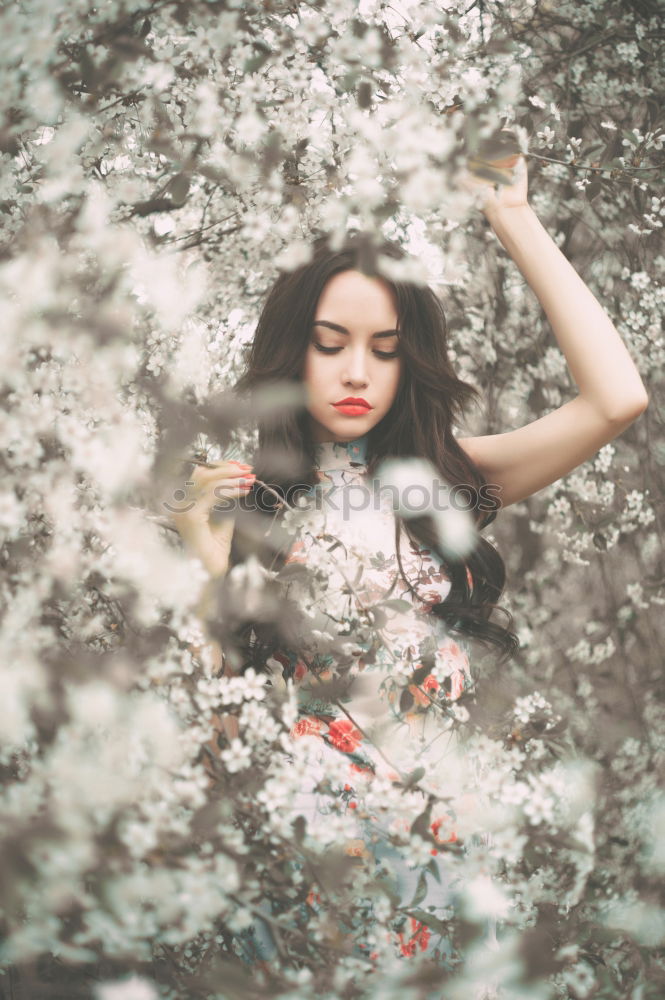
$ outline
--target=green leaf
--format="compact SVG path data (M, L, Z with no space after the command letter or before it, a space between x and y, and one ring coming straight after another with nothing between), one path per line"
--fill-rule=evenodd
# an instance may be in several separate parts
M530 113L526 113L522 118L519 123L530 135L535 131L535 126L534 121Z
M415 818L410 828L410 835L416 833L424 839L431 839L429 829L429 825L431 816L432 802L431 797L424 811Z
M410 679L411 683L417 685L421 684L424 679L430 674L431 670L431 666L427 664L418 668L413 674Z
M376 628L383 628L387 624L387 620L386 616L382 610L377 606L376 606L371 609L373 618L372 625Z
M167 192L173 204L179 206L185 203L190 187L190 179L186 174L180 173L174 176L170 181L167 188Z
M410 916L434 930L442 936L446 936L450 935L450 927L445 923L427 911L420 909L412 909L409 914Z
M441 884L441 875L439 867L436 862L436 858L433 856L431 860L427 865L427 869L438 883Z
M360 108L366 109L371 107L372 97L372 84L366 80L359 83L357 91L357 101Z
M306 827L306 820L301 814L295 817L292 823L295 839L298 844L301 844L304 838Z
M590 201L599 194L602 189L602 185L600 181L595 180L586 186L584 193L587 200Z
M639 145L639 141L635 135L632 131L625 130L621 130L623 136L629 143L635 147Z
M263 50L246 60L243 69L243 74L250 74L255 72L263 66L271 54L270 49L266 50Z
M426 772L425 768L421 766L416 769L406 776L404 783L404 789L407 790L416 785L424 776Z
M341 77L340 82L342 88L342 92L350 93L356 90L360 74L360 70L356 69L352 69Z
M413 899L409 905L409 907L415 907L427 896L427 882L426 871L422 870L420 875L417 887Z
M406 713L413 706L414 702L414 698L410 691L406 687L402 692L400 699L399 707L401 712Z
M622 147L621 148L620 134L616 131L608 141L600 156L600 165L605 165L621 153Z

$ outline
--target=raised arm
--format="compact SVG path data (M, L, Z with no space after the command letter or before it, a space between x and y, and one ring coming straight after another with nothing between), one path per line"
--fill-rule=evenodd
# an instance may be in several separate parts
M483 193L482 208L495 233L541 303L579 391L577 397L535 421L506 433L459 439L459 443L478 466L488 482L499 485L503 507L523 499L561 478L598 452L600 448L623 432L648 406L647 391L629 353L611 319L540 222L527 200L527 169L523 156L506 159L502 165L515 166L515 182L496 191L488 184L474 179L468 183Z

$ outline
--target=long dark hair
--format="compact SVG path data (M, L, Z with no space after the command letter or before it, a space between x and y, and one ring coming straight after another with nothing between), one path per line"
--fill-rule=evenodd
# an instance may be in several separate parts
M395 291L403 368L397 395L390 410L368 434L367 471L371 477L382 458L414 456L428 459L451 487L465 485L473 497L472 516L479 532L496 519L498 502L478 497L487 480L452 435L451 428L469 403L480 399L479 391L456 376L448 355L447 323L440 300L431 288L408 281L388 280L377 268L377 254L400 261L409 256L398 244L385 239L378 247L362 232L351 231L340 249L331 248L326 234L314 239L312 259L294 270L280 274L267 295L249 351L246 370L236 384L235 392L255 391L277 383L301 382L301 373L318 301L325 285L332 276L350 269L381 278ZM434 551L444 564L452 586L447 596L431 610L446 623L450 632L472 637L501 649L501 662L513 655L520 645L516 633L488 619L497 610L512 624L513 616L497 604L505 583L505 564L496 549L478 534L474 549L462 559L443 552L431 517L425 516L404 520L395 513L399 572L412 592L417 593L404 572L399 544L400 527L403 523L410 538ZM314 447L304 404L258 420L258 449L254 463L257 478L276 487L283 497L297 483L315 484ZM256 530L249 541L241 517L234 533L230 556L231 565L245 558L249 550L257 552ZM276 518L280 506L257 484L252 497L255 506ZM262 558L275 564L274 553L263 552ZM269 654L269 642L261 644L264 656Z

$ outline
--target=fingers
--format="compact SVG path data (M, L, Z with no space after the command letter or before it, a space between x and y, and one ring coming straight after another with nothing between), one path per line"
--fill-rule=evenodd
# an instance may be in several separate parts
M205 470L211 474L204 476L193 473L189 482L193 485L195 489L204 490L218 483L231 485L231 484L249 481L253 482L256 478L254 473L236 470Z
M256 478L249 465L235 462L223 461L214 464L211 468L199 466L195 467L191 475L191 483L195 491L203 496L216 487L237 487L242 488L253 483Z
M174 517L184 523L189 522L197 523L207 518L211 510L218 501L236 498L248 494L256 479L254 473L244 471L245 466L229 462L221 462L210 468L196 466L182 488L175 489L172 500L164 505Z
M193 483L194 498L207 500L214 504L214 499L245 493L251 489L256 478L253 473L246 476L230 476L224 475Z
M208 466L196 465L192 473L192 479L204 482L222 475L227 475L230 477L241 475L251 472L252 466L246 463L242 463L233 461L221 461L212 463Z
M512 155L498 159L489 160L488 162L497 167L502 168L507 168L511 169L515 167L520 158L520 154L512 154Z

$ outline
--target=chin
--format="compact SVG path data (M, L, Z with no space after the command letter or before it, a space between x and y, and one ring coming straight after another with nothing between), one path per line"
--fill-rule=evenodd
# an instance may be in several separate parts
M361 436L369 431L378 423L381 418L376 416L374 410L364 416L347 416L335 413L332 417L328 416L325 420L315 415L310 415L314 423L313 429L316 436L327 435L331 438L341 441L349 441Z

